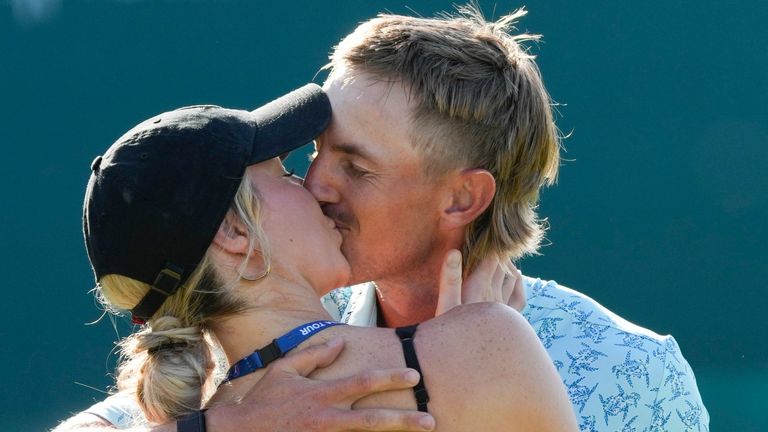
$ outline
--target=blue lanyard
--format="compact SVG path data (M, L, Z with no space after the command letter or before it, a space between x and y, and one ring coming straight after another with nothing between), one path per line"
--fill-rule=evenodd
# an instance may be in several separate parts
M280 358L303 342L313 336L313 335L330 327L342 324L341 322L321 320L308 323L302 325L273 340L269 345L255 351L232 365L228 371L226 379L221 383L223 384L235 379L254 372L259 369L264 368L276 359Z

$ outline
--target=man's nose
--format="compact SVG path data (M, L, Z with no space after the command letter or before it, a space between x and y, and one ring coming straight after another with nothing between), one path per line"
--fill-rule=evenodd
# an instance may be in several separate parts
M329 203L335 203L339 201L339 194L337 190L334 186L331 178L326 167L321 166L315 159L311 164L305 177L303 185L315 198L320 204Z

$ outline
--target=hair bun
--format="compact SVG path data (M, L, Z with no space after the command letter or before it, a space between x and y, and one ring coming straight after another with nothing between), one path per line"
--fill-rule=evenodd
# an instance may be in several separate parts
M203 341L203 335L200 327L185 327L182 321L176 317L164 316L151 321L147 329L140 333L135 348L135 352L147 351L149 355L164 351L173 351L181 349L193 347Z
M186 320L168 316L162 316L149 322L136 333L126 338L121 342L123 355L128 359L120 365L121 388L135 392L135 396L148 421L155 423L164 423L179 418L201 408L205 396L215 388L211 379L215 363L203 330L197 326L190 326Z
M159 345L151 347L147 351L150 355L154 354L160 351L169 351L177 349L185 348L189 346L189 343L185 342L170 342L168 343Z

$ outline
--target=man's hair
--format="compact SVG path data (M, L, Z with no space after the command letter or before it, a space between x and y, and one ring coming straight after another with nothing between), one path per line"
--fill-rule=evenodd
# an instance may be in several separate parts
M540 36L527 34L510 35L508 31L527 11L520 9L494 22L487 22L476 7L458 7L458 13L430 19L384 14L363 23L337 46L331 56L331 76L337 71L367 74L378 80L404 85L412 107L410 124L412 143L423 159L425 173L433 177L457 168L481 168L489 171L496 180L495 198L487 210L467 227L463 253L467 269L471 270L478 261L489 255L517 258L537 251L545 230L545 221L539 220L536 211L540 187L555 182L559 163L559 135L553 120L552 103L533 57L523 43L537 40Z

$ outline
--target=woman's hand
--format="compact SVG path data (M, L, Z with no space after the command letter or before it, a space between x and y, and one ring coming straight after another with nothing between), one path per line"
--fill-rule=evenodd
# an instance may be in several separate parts
M435 316L440 315L459 305L480 302L495 302L505 304L519 311L523 309L526 303L522 281L522 275L516 267L512 266L512 272L507 275L497 258L487 258L480 262L476 269L470 274L464 283L462 276L462 259L460 251L454 249L448 252L444 260L440 276L438 301Z

